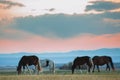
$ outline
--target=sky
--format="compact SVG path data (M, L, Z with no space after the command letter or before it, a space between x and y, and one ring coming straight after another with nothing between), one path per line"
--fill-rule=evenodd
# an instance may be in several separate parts
M44 52L65 52L75 50L93 50L103 48L120 48L120 0L0 0L0 53L5 53L26 52L35 52L39 53Z

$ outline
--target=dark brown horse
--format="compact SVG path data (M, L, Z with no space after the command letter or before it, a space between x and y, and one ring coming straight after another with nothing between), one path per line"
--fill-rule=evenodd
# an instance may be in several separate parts
M88 67L88 72L90 72L90 68L91 69L93 64L92 59L88 56L85 56L81 57L76 57L73 62L72 69L72 75L74 73L74 69L77 67L81 68L80 67L80 66L86 64Z
M92 58L94 66L93 67L93 73L96 65L99 73L100 71L99 66L105 65L106 64L107 65L106 70L109 69L110 72L110 68L109 63L114 71L115 70L112 59L110 56L95 56Z
M28 66L32 65L36 66L35 67L38 71L38 73L41 69L40 63L39 62L39 58L37 56L34 55L30 56L23 56L20 60L18 64L17 70L19 75L20 73L21 75L22 67L24 71L26 66L29 71L30 71L28 67Z

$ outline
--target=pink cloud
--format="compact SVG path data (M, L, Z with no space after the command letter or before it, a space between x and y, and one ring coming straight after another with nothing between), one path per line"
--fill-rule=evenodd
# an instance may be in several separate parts
M6 23L11 22L14 17L19 17L21 16L17 14L14 12L19 12L15 10L18 10L22 7L26 7L22 4L17 2L17 0L15 3L15 0L2 0L4 1L0 1L0 20L3 24Z
M86 35L78 36L73 38L65 39L51 39L38 36L29 36L29 37L27 40L26 38L21 40L9 40L3 39L5 40L0 40L0 52L9 52L7 53L12 52L50 52L54 51L58 52L61 51L65 52L63 51L79 50L90 50L102 48L120 48L120 33L116 34L109 34L97 36L98 35Z

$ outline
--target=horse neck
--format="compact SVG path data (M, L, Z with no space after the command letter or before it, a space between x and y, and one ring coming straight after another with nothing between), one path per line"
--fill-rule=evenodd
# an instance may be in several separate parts
M21 70L22 66L20 63L17 68L17 71Z
M48 60L46 60L46 67L49 66L50 61Z

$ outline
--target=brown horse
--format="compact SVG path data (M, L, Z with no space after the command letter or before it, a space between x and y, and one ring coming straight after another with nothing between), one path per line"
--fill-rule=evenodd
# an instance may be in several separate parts
M100 71L99 66L105 65L106 64L107 65L106 70L109 69L110 72L110 68L109 63L114 71L115 70L112 59L110 56L95 56L92 58L94 66L93 67L93 73L96 65L99 73Z
M24 71L26 66L28 70L29 71L30 71L28 67L28 66L32 65L36 66L35 67L38 71L38 73L41 69L40 63L39 62L39 58L37 56L33 55L31 56L23 56L20 60L18 64L17 70L19 75L20 73L21 75L22 68L22 66Z
M80 66L86 64L88 67L88 72L90 72L90 68L91 69L93 64L92 59L88 56L85 56L81 57L76 57L73 62L72 69L72 75L74 73L74 69L77 67L81 68L80 67Z

